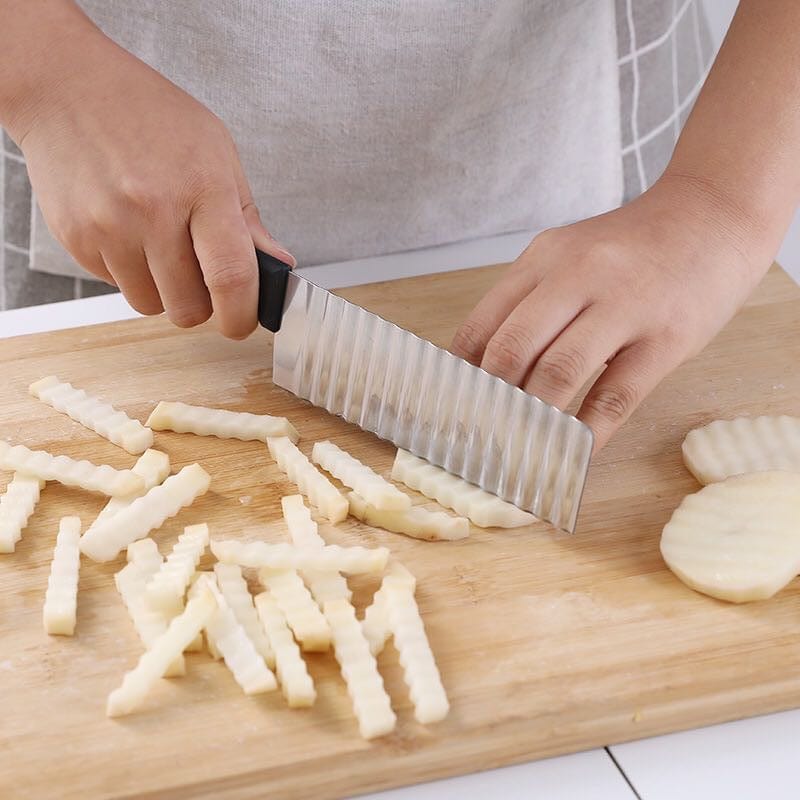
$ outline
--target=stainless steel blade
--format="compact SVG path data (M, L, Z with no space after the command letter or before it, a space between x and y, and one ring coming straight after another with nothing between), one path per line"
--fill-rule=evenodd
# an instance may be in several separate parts
M289 277L281 329L275 336L273 378L275 384L433 463L569 532L574 531L593 444L591 429L576 419L436 346L292 273Z

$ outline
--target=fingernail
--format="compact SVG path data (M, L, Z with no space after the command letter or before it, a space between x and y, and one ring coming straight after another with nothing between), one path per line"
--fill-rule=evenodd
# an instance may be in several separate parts
M295 267L297 264L295 257L284 247L277 242L273 240L274 247L278 254L286 259L290 266Z

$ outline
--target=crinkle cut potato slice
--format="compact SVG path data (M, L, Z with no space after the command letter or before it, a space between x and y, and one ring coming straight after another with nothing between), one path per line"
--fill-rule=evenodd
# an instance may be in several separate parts
M722 482L709 485L684 498L663 530L660 547L664 560L679 579L695 590L719 599L740 603L769 598L790 582L800 571L800 473L770 471L734 476Z
M783 415L777 416L741 417L731 420L718 420L688 432L682 446L684 463L701 484L707 484L723 480L734 475L763 471L780 470L800 472L800 418Z

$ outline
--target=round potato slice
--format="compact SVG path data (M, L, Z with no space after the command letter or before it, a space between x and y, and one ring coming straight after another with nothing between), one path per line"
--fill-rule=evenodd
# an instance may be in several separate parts
M785 416L740 417L732 420L718 420L689 432L682 445L683 458L687 467L702 485L724 480L734 475L763 471L777 470L800 471L800 418Z
M660 547L663 558L676 576L690 587L713 597L738 603L769 598L791 581L800 571L800 473L769 471L736 476L706 487L684 499L663 530Z

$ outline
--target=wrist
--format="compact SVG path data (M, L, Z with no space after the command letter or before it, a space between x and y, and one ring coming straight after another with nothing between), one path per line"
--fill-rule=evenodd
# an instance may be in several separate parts
M664 196L673 207L682 209L682 213L714 240L726 243L741 259L742 263L759 272L765 272L769 267L780 244L783 228L775 223L775 214L769 214L745 192L738 191L724 180L698 170L689 170L682 166L671 163L650 191Z
M19 145L36 125L50 114L51 110L70 101L66 86L83 72L82 66L86 52L95 48L104 35L72 0L0 0L4 31L0 33L0 124Z

